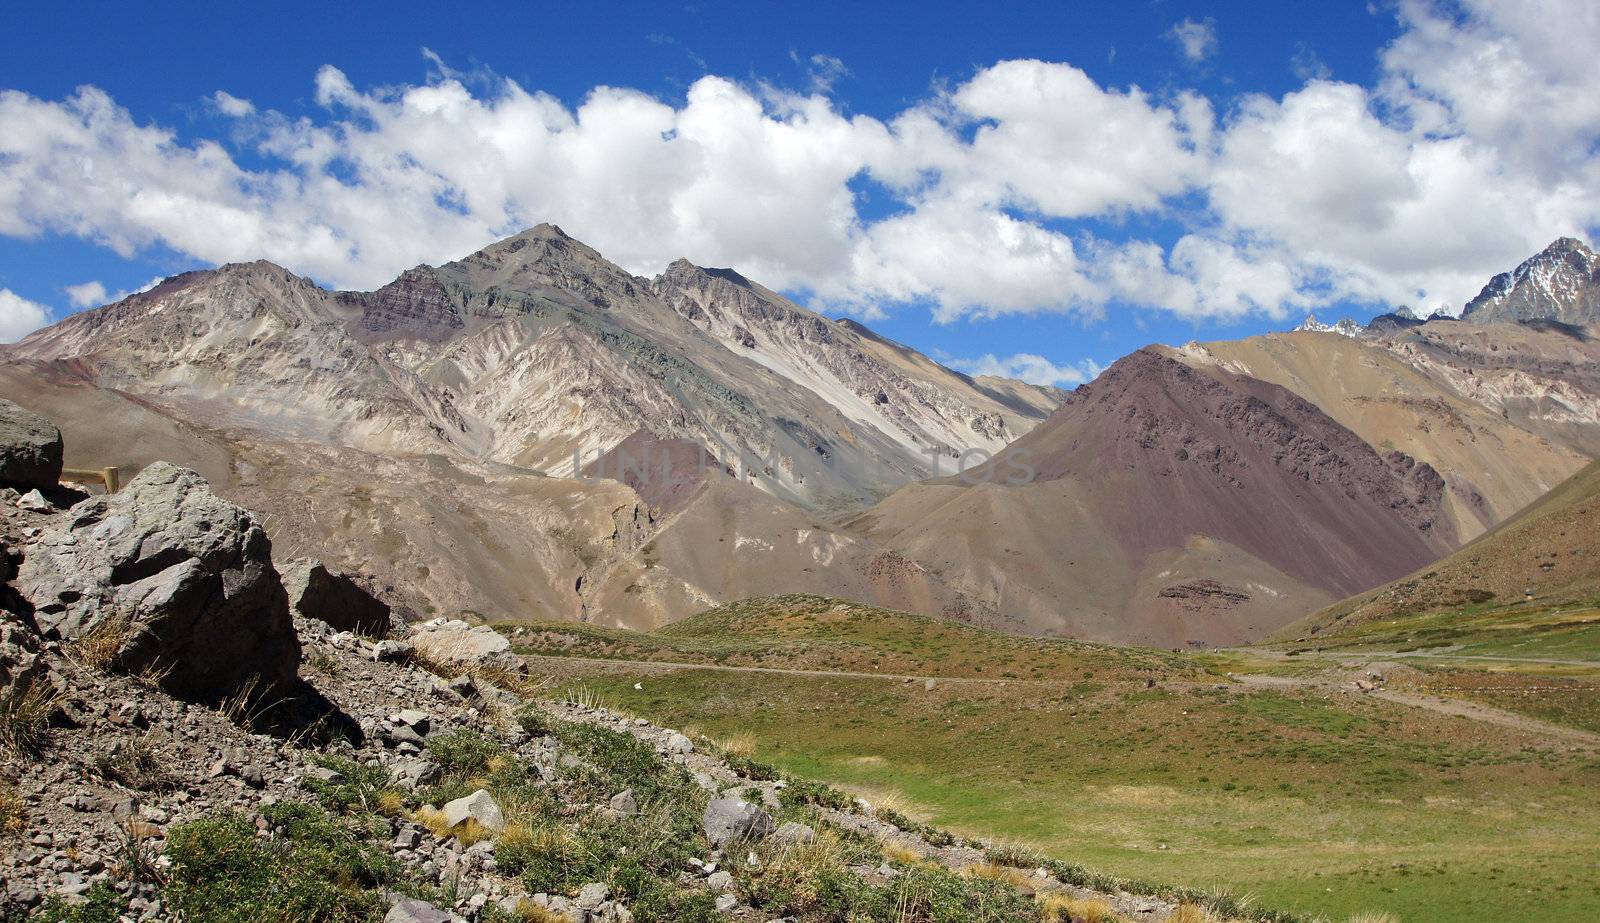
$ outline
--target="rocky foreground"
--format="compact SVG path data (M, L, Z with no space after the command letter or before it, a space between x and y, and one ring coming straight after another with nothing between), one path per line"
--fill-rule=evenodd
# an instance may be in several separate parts
M116 495L89 497L59 485L59 436L16 406L0 402L0 434L29 441L0 449L0 533L5 591L0 630L0 920L383 920L396 923L472 920L670 921L675 920L1205 920L1238 907L1185 892L1142 897L1072 866L951 836L680 734L543 688L491 629L443 620L403 627L359 581L303 560L279 569L253 515L219 499L193 471L153 465Z

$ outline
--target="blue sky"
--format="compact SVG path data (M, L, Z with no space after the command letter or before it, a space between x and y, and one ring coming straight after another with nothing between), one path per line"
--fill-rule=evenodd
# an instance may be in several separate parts
M414 262L444 262L521 226L551 220L636 272L656 272L673 256L734 267L834 313L858 314L888 335L977 371L1008 370L1069 384L1141 344L1239 336L1293 325L1309 310L1365 318L1391 304L1456 307L1485 281L1564 233L1590 237L1600 215L1595 70L1600 23L1592 3L1206 4L1161 1L1087 4L519 4L447 14L436 4L277 4L270 16L231 4L9 5L0 22L0 333L13 332L193 266L265 256L333 286L372 287Z

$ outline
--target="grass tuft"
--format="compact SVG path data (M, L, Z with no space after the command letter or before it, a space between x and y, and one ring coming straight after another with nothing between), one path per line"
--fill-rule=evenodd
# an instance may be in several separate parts
M1058 893L1039 896L1038 900L1043 923L1114 923L1123 919L1108 902L1097 899L1087 899ZM1199 923L1210 918L1182 919L1176 913L1168 918L1167 923Z
M0 691L0 753L31 758L40 755L47 741L50 721L60 704L59 695L43 683L35 682L20 690L15 688Z

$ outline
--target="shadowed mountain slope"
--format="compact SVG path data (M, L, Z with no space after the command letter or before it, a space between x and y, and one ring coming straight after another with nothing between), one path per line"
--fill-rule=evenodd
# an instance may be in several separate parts
M956 477L903 489L854 522L863 534L901 552L1003 614L1015 614L1035 629L1100 639L1160 644L1233 642L1260 636L1319 603L1373 585L1434 559L1455 545L1454 527L1443 513L1444 483L1433 469L1396 450L1381 454L1313 405L1278 386L1215 368L1195 369L1149 347L1121 360L1074 394L1050 419L982 466Z
M1290 333L1189 345L1169 353L1174 358L1201 370L1218 368L1277 384L1299 395L1379 450L1400 450L1437 470L1447 486L1444 511L1460 538L1469 539L1507 518L1584 466L1590 459L1575 448L1530 432L1489 407L1424 373L1382 341L1314 333Z
M1540 607L1600 600L1600 461L1590 465L1514 517L1450 555L1403 578L1330 606L1278 632L1280 637L1335 634L1376 620L1424 614L1480 604L1505 605L1525 600Z

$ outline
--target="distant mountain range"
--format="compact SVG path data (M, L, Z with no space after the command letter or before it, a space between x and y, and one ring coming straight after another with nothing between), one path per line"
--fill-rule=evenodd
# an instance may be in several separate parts
M1579 329L1600 322L1600 256L1582 242L1572 238L1561 238L1511 271L1497 275L1464 308L1460 319L1482 324L1505 323L1556 323ZM1347 316L1332 324L1323 323L1310 313L1294 332L1320 332L1356 336L1387 333L1416 326L1426 322L1405 306L1372 319L1365 327ZM1436 313L1425 320L1448 320L1451 315Z
M967 377L857 324L813 313L733 271L676 262L654 279L633 276L547 224L440 267L419 266L374 292L330 292L267 262L176 275L143 294L72 317L0 352L0 394L56 419L66 433L70 466L135 468L161 457L200 469L226 497L265 512L279 550L370 574L413 613L560 617L647 628L744 595L811 591L1017 630L1167 645L1252 641L1314 610L1415 569L1493 527L1600 455L1600 348L1594 318L1593 253L1565 240L1490 284L1461 321L1389 314L1360 329L1346 322L1242 340L1140 349L1073 394L1011 380ZM955 477L961 455L983 464Z

